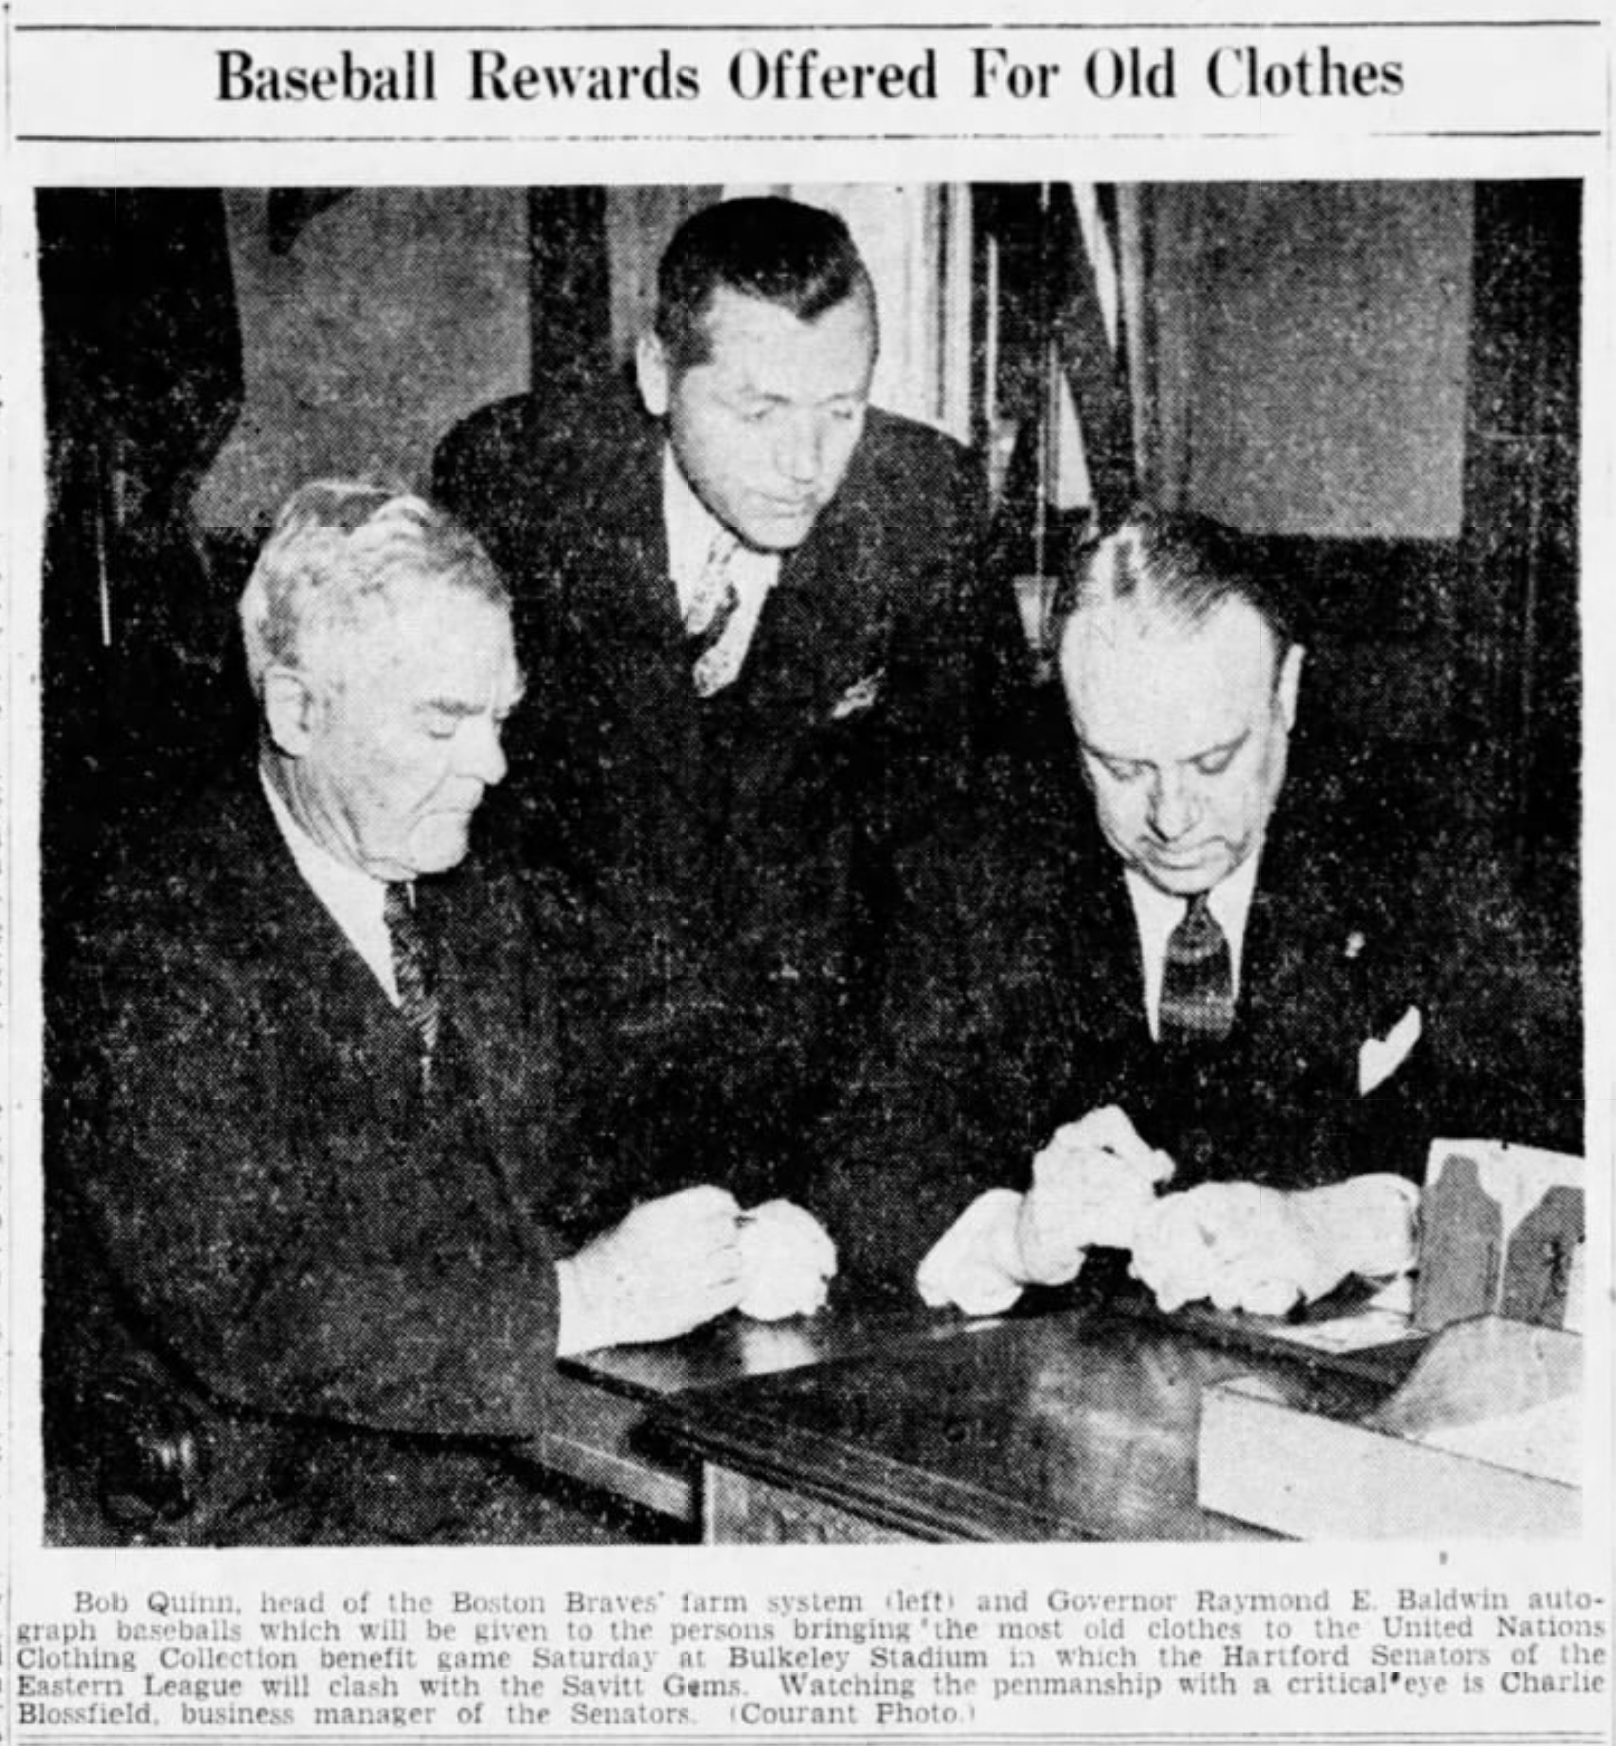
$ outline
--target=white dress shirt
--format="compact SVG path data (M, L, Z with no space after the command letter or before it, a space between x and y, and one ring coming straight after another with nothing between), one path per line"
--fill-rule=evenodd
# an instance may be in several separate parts
M392 942L384 917L386 883L338 858L320 844L298 823L267 773L260 766L260 780L272 813L302 878L336 922L396 1008L400 999L394 975Z
M669 446L663 453L663 503L670 572L677 594L681 620L687 620L716 538L726 531L690 488ZM746 654L769 595L779 578L780 554L757 551L738 543L728 564L728 576L736 591L737 607L724 633L725 644L737 651L736 668Z
M1125 876L1138 930L1143 962L1147 1019L1152 1039L1159 1036L1159 1008L1168 942L1172 932L1188 911L1189 900L1164 893L1130 867ZM1246 924L1255 888L1260 852L1260 845L1208 894L1208 906L1227 940L1230 956L1233 994L1238 998Z

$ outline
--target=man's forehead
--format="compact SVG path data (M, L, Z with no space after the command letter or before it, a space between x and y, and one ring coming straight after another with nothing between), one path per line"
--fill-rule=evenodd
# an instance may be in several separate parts
M1063 680L1080 733L1092 747L1119 755L1191 757L1233 739L1264 713L1272 702L1278 658L1274 637L1259 614L1244 602L1231 599L1197 624L1122 602L1082 610L1070 626L1062 653Z
M797 363L822 369L833 360L852 378L873 365L875 342L873 305L867 293L859 290L811 317L802 318L786 306L720 284L714 292L703 318L709 345L709 364L720 369L743 369L766 377L790 372Z
M448 583L429 583L402 599L362 638L356 665L412 690L455 684L485 689L491 677L500 684L514 683L516 657L510 613L501 603Z

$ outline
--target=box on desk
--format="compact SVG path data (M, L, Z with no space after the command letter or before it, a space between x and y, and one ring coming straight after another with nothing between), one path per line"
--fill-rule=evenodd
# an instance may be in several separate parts
M1578 1283L1585 1231L1582 1159L1498 1142L1440 1142L1431 1147L1421 1201L1419 1255L1412 1318L1416 1327L1430 1332L1467 1318L1491 1314L1552 1327L1581 1328Z
M1203 1395L1198 1446L1198 1499L1200 1506L1298 1538L1541 1537L1576 1534L1580 1526L1579 1451L1581 1340L1564 1331L1489 1317L1455 1324L1435 1336L1407 1381L1367 1418L1341 1419L1291 1404L1255 1378L1237 1378L1209 1389Z
M1198 1497L1203 1507L1297 1537L1534 1537L1576 1533L1580 1520L1581 1294L1584 1212L1580 1159L1492 1142L1439 1142L1431 1151L1420 1211L1421 1233L1409 1333L1433 1335L1408 1379L1368 1418L1342 1418L1246 1376L1212 1387L1203 1398L1198 1447Z

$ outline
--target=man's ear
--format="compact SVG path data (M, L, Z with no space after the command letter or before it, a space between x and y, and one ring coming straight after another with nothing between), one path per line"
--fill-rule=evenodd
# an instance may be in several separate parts
M1278 693L1287 732L1294 729L1299 691L1299 681L1306 650L1299 643L1291 643L1282 659L1278 682Z
M265 672L263 679L263 713L271 739L277 750L287 757L297 758L305 755L312 741L318 701L305 676L294 669L281 665L272 665Z
M655 332L645 332L637 343L635 363L636 381L642 401L650 415L657 418L666 417L671 397L672 374L664 345Z

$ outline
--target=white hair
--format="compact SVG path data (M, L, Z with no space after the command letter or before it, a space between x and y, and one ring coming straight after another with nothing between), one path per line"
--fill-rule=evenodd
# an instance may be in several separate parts
M320 480L301 486L282 507L240 599L239 614L248 674L255 692L262 697L265 672L273 665L287 666L326 682L341 679L332 647L368 625L393 615L400 600L432 582L455 586L509 611L509 593L480 543L451 516L418 496L358 481Z

